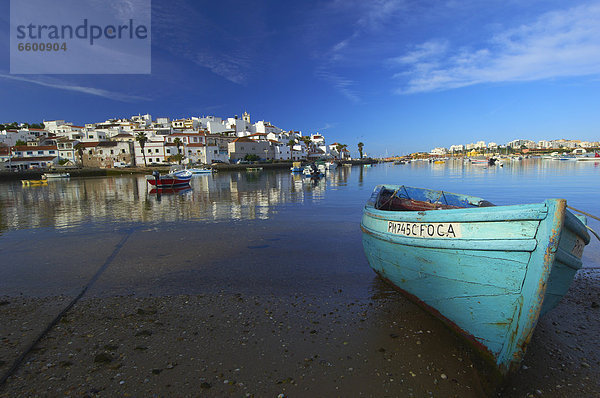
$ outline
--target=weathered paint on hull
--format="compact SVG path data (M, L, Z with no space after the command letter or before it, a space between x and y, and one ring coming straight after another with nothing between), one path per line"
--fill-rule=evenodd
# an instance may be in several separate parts
M537 204L413 212L383 211L373 208L373 198L365 208L361 225L363 232L363 244L368 261L376 272L464 335L489 356L503 375L518 366L540 315L555 306L567 290L576 272L581 266L582 247L589 242L589 237L582 222L566 210L566 200L553 199ZM456 235L420 236L419 231L427 227L453 224L461 233ZM444 200L476 202L480 199L445 193ZM398 226L408 226L412 236L406 236ZM440 198L439 191L427 191L427 196Z

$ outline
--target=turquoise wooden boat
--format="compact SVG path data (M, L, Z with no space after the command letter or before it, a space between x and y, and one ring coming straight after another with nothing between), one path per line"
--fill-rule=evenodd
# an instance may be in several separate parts
M365 254L372 268L383 278L466 337L504 375L518 369L539 317L556 306L567 290L577 270L581 268L583 248L590 240L585 217L574 215L566 209L566 199L548 199L541 203L505 206L494 206L481 198L425 189L394 185L381 185L376 187L364 210L361 224Z

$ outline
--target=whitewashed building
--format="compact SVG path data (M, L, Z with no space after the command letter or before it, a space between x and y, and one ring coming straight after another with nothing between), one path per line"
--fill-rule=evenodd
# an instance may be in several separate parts
M286 143L275 140L268 140L273 148L274 160L283 160L281 161L291 160L292 155L291 154L290 146Z
M75 147L79 141L75 140L71 140L65 137L57 138L57 147L59 155L59 160L66 160L72 164L78 164L78 153Z
M20 129L16 130L10 129L9 130L1 131L0 134L0 142L8 146L15 146L18 141L26 142L24 143L35 141L42 135L48 136L48 131L44 130L32 129Z
M28 145L24 146L19 146L13 147L11 159L10 158L11 168L16 169L26 169L45 168L50 167L58 162L59 152L57 146L47 146Z
M261 159L273 159L274 154L270 144L267 140L261 141L256 140L245 137L239 137L228 144L229 157L232 161L243 160L248 155L254 155Z
M443 156L447 154L447 149L442 147L438 147L436 148L435 148L430 151L430 155L437 156Z
M163 164L167 163L165 153L165 136L153 135L147 137L148 139L144 146L143 153L139 142L135 140L134 144L135 164L139 166L143 166L145 157L146 165L157 164Z

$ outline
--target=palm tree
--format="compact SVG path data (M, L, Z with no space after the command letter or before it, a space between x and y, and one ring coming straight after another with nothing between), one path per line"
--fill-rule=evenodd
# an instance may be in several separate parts
M336 149L338 153L340 159L342 159L342 150L346 148L347 146L348 145L338 143L336 146Z
M307 151L311 150L309 149L312 142L310 138L311 137L306 136L303 136L299 139L306 144Z
M363 151L364 143L360 142L358 144L358 149L360 156L361 160L363 156Z
M177 149L177 155L179 163L180 165L181 163L182 157L179 149L182 144L182 142L180 138L178 137L174 139L173 143L176 145Z
M300 140L305 143L306 147L307 157L308 160L308 154L310 153L312 141L309 136L303 136L299 138L301 139Z
M83 159L84 147L83 143L79 142L78 142L74 147L78 154L80 159L81 167L83 167Z
M293 139L290 139L287 144L290 150L290 159L293 160L293 147L296 143L297 142Z
M148 140L148 138L144 132L139 132L136 136L136 140L139 144L141 148L142 156L143 154L144 164L146 168L146 162L144 150L145 144Z

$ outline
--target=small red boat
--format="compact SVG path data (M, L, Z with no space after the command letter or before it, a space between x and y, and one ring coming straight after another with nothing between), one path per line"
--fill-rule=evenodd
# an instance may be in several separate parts
M154 172L152 176L147 176L147 180L149 184L157 188L169 188L184 187L189 185L192 173L187 170L182 170L175 172L171 173L161 176L158 172Z

